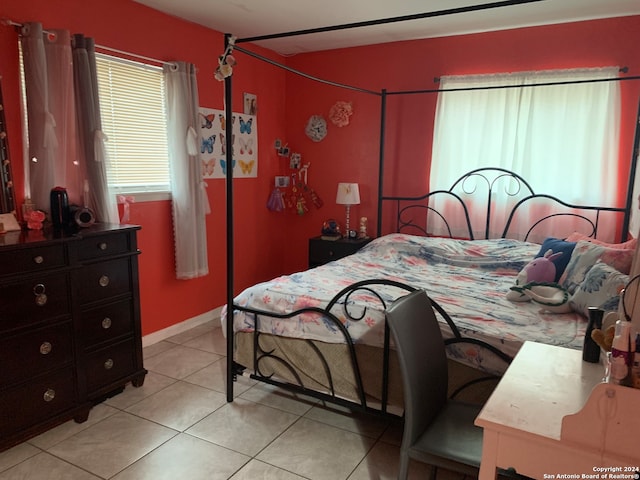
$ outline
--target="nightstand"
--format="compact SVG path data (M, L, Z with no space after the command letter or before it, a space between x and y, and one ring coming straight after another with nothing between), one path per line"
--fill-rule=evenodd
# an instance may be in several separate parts
M309 257L308 255L309 268L311 268L345 257L354 253L374 239L371 238L361 239L349 239L343 238L336 240L325 240L318 236L309 239Z

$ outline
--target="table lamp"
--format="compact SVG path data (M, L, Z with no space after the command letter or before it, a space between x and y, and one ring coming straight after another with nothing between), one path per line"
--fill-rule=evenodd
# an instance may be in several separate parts
M360 204L360 198L358 184L356 183L339 183L338 186L336 200L336 204L345 205L346 209L345 235L348 239L350 230L349 226L350 214L350 206Z

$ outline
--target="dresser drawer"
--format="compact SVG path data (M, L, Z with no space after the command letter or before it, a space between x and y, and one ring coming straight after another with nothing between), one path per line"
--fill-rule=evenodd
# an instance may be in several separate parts
M125 257L84 266L75 273L78 275L77 292L80 303L85 304L92 302L108 299L112 297L130 292L132 288L130 268L131 257Z
M21 335L5 338L0 341L0 385L4 385L59 368L66 363L70 363L73 359L72 340L73 334L70 321L55 326L33 330Z
M38 423L74 407L76 395L73 371L70 367L52 373L44 377L35 378L15 389L0 392L0 432L8 434Z
M130 252L131 248L128 234L124 232L117 234L101 235L89 236L77 245L77 251L78 259L83 261L93 259Z
M89 347L95 344L111 340L123 335L132 334L134 326L133 305L131 300L124 300L81 312L81 337L85 348Z
M0 275L10 275L18 273L24 274L53 268L64 267L66 263L65 249L63 244L55 245L42 246L35 248L29 248L13 249L0 255L0 263L3 267L0 271Z
M86 370L87 389L90 394L126 376L134 373L135 369L135 347L133 339L125 341L120 342L109 347L99 350L88 355L85 366Z
M0 286L0 331L4 331L18 327L22 327L51 318L70 315L69 288L69 279L66 273L43 274Z

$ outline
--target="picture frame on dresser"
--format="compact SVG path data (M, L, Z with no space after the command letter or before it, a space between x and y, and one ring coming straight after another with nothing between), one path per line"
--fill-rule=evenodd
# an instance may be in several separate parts
M0 244L0 332L0 409L9 415L0 416L0 451L8 448L70 419L80 423L86 420L93 406L122 391L129 382L135 387L142 386L147 372L143 365L139 290L137 232L140 226L97 224L74 232L23 231Z

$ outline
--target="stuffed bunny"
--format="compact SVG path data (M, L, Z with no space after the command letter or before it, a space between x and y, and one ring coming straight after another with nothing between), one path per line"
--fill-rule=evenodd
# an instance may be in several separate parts
M528 284L532 283L541 284L554 282L556 271L556 266L552 261L562 255L562 252L554 253L551 249L546 251L543 257L537 257L527 264L517 276L515 286L511 287L507 295L507 299L514 301L529 301L531 298L523 292L523 288Z

